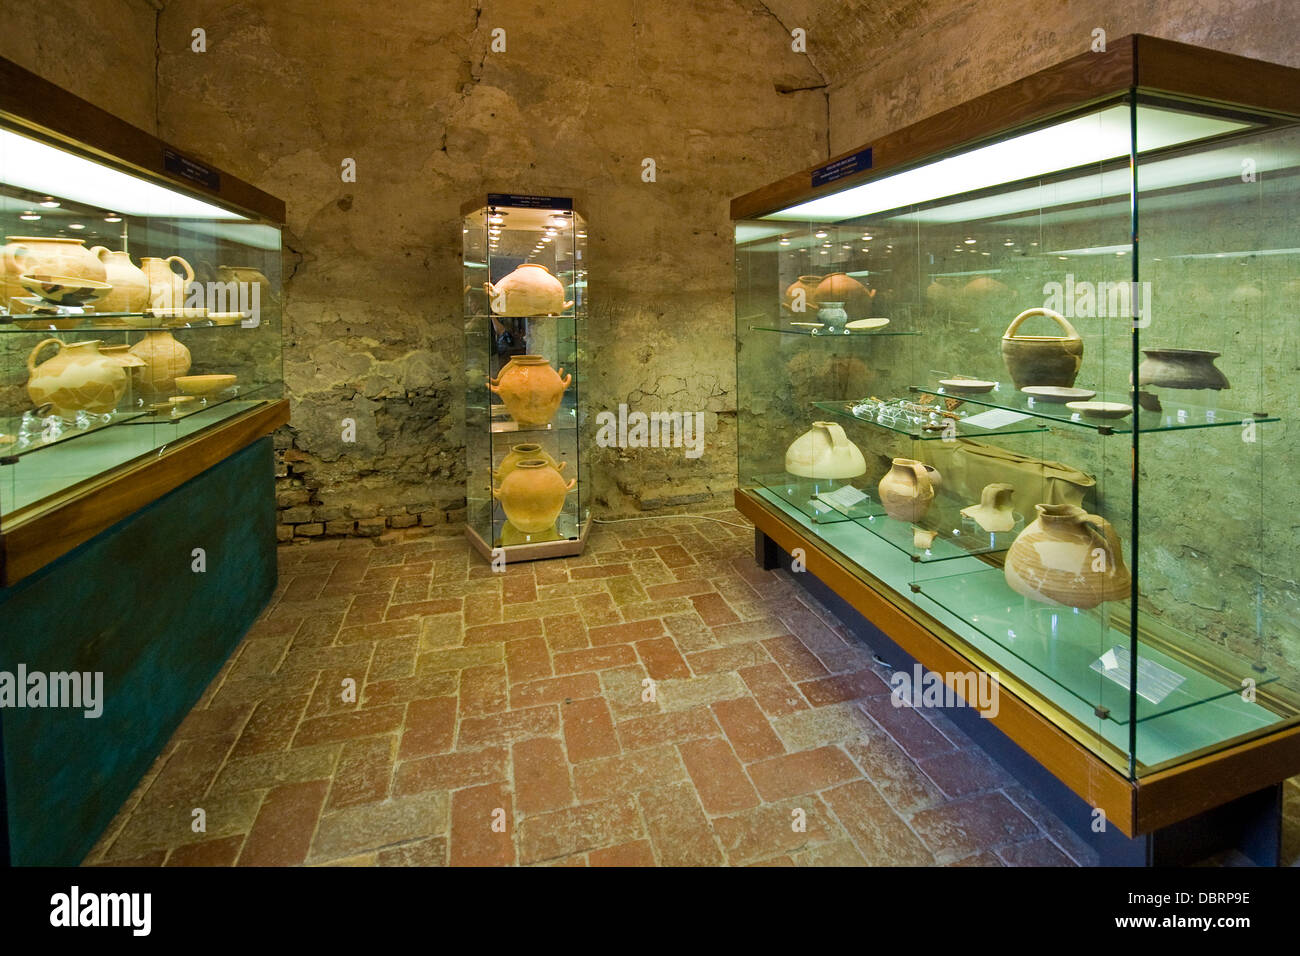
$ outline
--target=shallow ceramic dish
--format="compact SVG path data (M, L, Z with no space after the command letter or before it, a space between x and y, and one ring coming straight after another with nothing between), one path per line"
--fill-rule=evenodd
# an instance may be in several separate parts
M946 391L969 394L975 394L986 393L993 390L999 383L991 381L972 379L947 379L940 380L939 384L944 387Z
M867 318L853 320L847 323L845 328L855 331L867 331L885 327L890 323L890 319L881 317Z
M19 282L23 288L44 301L58 305L79 307L104 295L112 289L112 284L84 278L41 273L20 275Z
M233 386L237 380L237 376L233 374L207 374L209 375L180 376L175 379L175 384L180 391L192 396L203 396L215 393Z
M1067 403L1075 401L1085 401L1096 396L1096 391L1082 388L1051 386L1028 386L1019 390L1024 393L1047 402L1056 403Z
M819 322L789 322L790 326L798 328L806 328L819 329L825 327L825 323Z
M1115 419L1125 417L1132 413L1132 406L1124 403L1083 401L1073 401L1066 403L1066 408L1079 412L1086 417L1102 419Z

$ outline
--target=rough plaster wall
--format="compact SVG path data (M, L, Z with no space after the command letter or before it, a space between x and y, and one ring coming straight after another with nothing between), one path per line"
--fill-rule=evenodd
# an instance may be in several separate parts
M150 0L44 0L38 3L14 3L3 12L0 33L0 56L8 59L141 128L153 132L155 128L155 25L158 5Z
M456 525L464 492L459 205L493 190L585 193L590 231L592 310L584 350L584 407L708 412L708 450L696 461L677 450L590 449L583 465L598 513L630 512L697 502L727 494L734 481L734 378L730 198L826 155L826 102L820 76L805 57L792 53L782 24L756 4L625 0L544 5L519 2L366 5L338 0L232 3L221 0L170 0L159 32L161 135L283 198L288 203L285 379L293 404L292 445L280 499L296 523L365 521L364 531L379 531L376 515ZM357 420L357 444L342 445L340 420ZM507 52L489 52L490 30L506 28ZM207 30L207 53L189 51L194 27ZM641 182L642 158L656 159L658 182ZM357 161L357 183L340 181L340 161Z

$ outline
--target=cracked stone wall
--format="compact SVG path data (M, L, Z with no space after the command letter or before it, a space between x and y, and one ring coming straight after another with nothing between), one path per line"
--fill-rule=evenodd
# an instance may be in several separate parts
M822 77L790 47L788 31L759 4L740 2L579 2L562 4L440 2L374 5L330 0L231 3L227 0L169 0L158 30L160 135L287 201L284 375L294 418L280 441L282 534L364 533L420 522L458 531L464 494L460 235L459 206L491 190L584 195L590 231L591 316L584 345L583 406L591 413L627 402L638 410L706 411L708 450L694 461L678 449L601 449L588 439L583 469L597 514L629 513L726 500L735 474L734 381L730 198L826 155L826 104ZM191 30L206 30L207 53L190 52ZM506 29L506 52L490 51L491 30ZM645 156L657 161L657 183L640 179ZM340 163L356 160L356 183L340 181ZM343 418L357 422L356 443L341 441Z

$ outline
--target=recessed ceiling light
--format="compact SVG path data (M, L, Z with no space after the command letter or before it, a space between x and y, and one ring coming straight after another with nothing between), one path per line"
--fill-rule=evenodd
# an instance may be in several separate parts
M46 208L58 208L62 204L58 201L48 196L38 204Z
M86 228L84 224L80 223L72 223L67 227L70 229L76 231L84 230Z
M110 223L117 223L122 221L122 217L114 213L110 213L104 217L104 221Z
M1007 247L1011 247L1015 244L1013 240L1007 239L1009 240L1004 241L1003 246Z
M863 241L868 241L866 242L872 241L873 237L870 233L865 233L861 237Z
M975 244L977 240L972 237L968 237L963 240L965 244L970 245Z
M779 240L779 244L785 246L789 245L791 240L788 238L782 238Z
M26 221L33 221L40 220L41 218L40 214L30 210L28 210L19 215L19 219Z
M814 233L816 238L823 239L827 237L828 233L824 230L819 230Z

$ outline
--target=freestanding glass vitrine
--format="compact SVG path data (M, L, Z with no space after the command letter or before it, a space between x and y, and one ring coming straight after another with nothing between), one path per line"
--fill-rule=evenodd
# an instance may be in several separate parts
M490 193L486 201L463 210L463 244L466 380L467 536L484 557L509 562L582 553L589 527L587 491L581 474L579 340L587 308L586 222L569 198Z
M1295 735L1300 706L1300 565L1291 515L1300 504L1291 476L1298 461L1295 299L1300 279L1300 72L1139 36L1075 59L736 201L739 505L769 537L810 548L861 585L857 601L875 621L896 618L916 657L998 676L1006 698L999 725L1131 836L1192 812L1183 785L1200 787L1201 809L1300 771ZM1050 744L1029 725L1044 718L1056 730ZM1259 762L1261 740L1275 748L1267 771Z

